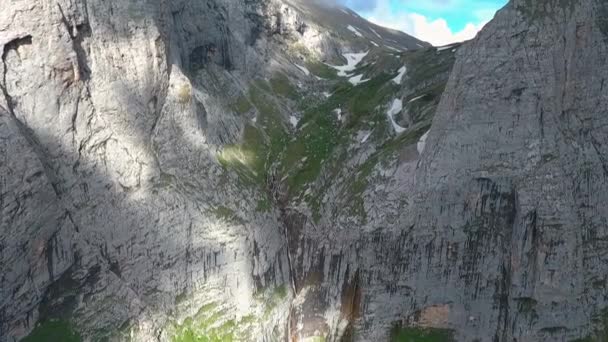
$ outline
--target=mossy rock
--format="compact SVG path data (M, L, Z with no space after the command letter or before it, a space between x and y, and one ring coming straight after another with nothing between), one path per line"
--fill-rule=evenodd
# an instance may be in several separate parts
M391 342L455 342L453 335L453 331L446 329L429 328L411 327L394 327L391 332Z
M256 210L258 212L267 212L271 211L272 207L272 203L270 199L265 195L263 198L257 201Z
M78 342L82 341L81 336L76 332L68 321L58 320L48 320L37 324L33 331L28 336L21 340L23 342L49 342L53 341L70 342Z
M218 218L225 222L239 224L243 224L245 223L243 219L238 216L235 211L225 206L219 206L215 208L212 211Z
M592 333L585 337L571 341L572 342L603 342L608 341L608 307L599 313L592 319L592 323L596 326Z

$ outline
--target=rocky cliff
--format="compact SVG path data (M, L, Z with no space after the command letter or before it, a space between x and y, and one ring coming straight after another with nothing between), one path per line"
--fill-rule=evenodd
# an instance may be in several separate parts
M604 206L606 131L604 127L608 5L599 0L512 0L472 42L437 49L404 34L373 25L347 9L300 0L108 1L10 1L0 13L0 137L1 217L0 244L0 341L556 341L600 341L606 338L606 210Z

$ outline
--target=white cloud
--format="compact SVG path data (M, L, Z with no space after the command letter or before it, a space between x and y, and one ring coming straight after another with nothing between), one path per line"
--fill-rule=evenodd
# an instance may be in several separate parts
M408 17L413 23L413 29L410 33L415 36L436 46L440 46L467 40L474 38L479 31L487 22L476 25L472 23L468 23L461 31L454 32L450 29L446 20L442 19L441 18L430 22L425 16L416 13L408 15Z
M430 43L436 46L440 46L472 39L485 25L494 13L480 11L476 14L480 19L480 23L468 23L462 30L455 32L450 29L446 20L441 18L434 20L430 20L423 15L416 13L400 12L396 13L390 9L388 1L384 0L378 2L374 10L364 14L367 19L379 25L390 28L402 31L422 40Z

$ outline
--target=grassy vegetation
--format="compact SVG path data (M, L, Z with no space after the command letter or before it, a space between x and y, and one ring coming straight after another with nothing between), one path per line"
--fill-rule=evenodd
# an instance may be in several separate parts
M74 331L70 323L62 320L49 320L38 324L30 334L21 341L24 342L47 342L51 341L72 342L78 342L82 341L80 335Z
M256 127L248 124L244 127L242 142L241 144L231 145L225 146L218 156L218 160L224 168L235 171L246 185L255 185L264 184L265 180L265 161L266 139L263 133Z
M379 121L385 121L383 114L377 111L377 107L386 103L397 92L397 87L389 82L390 75L383 74L367 82L355 87L348 83L341 83L335 87L332 96L318 106L309 109L305 112L300 124L301 128L294 140L286 147L285 158L281 161L280 174L288 176L286 181L289 189L290 197L298 196L305 190L306 185L316 180L320 174L325 161L341 146L345 146L349 136L358 130L364 125ZM349 115L344 127L337 120L336 115L332 112L338 108Z
M272 92L272 90L271 86L266 80L262 79L256 79L253 83L254 87L262 90L266 92Z
M267 81L259 79L251 85L247 96L237 100L234 106L238 112L247 112L251 107L257 110L257 123L245 126L242 144L226 146L219 155L219 160L225 168L234 170L246 184L265 188L269 179L281 179L289 199L300 199L306 201L312 210L314 219L319 220L324 192L332 186L336 179L348 171L350 175L340 187L351 214L366 220L363 197L377 164L395 158L402 147L415 143L428 129L454 60L454 54L450 49L439 52L434 47L405 53L397 57L381 55L373 56L374 62L362 65L353 73L371 75L371 80L355 86L338 77L336 70L318 61L304 46L293 46L294 51L305 59L307 68L314 74L332 81L331 96L327 99L317 96L302 98L284 74L276 73ZM396 75L382 70L394 70L404 64L409 65L405 80L407 88L416 90L405 99L406 103L416 96L422 96L407 107L413 121L413 126L408 132L392 138L392 130L386 118L386 105L396 97L401 87L390 81ZM345 169L356 136L363 131L372 132L368 142L374 144L376 151L361 165L353 170ZM277 94L280 98L297 99L294 109L303 113L294 136L290 137L277 103ZM256 210L263 211L271 209L270 199L258 200ZM338 121L335 109L342 110L342 120Z
M215 208L212 211L218 218L226 222L230 223L243 224L244 222L233 210L227 207L223 206L219 206Z
M430 84L435 83L436 76L450 72L453 66L455 59L455 53L451 50L459 47L459 44L454 44L453 48L440 51L435 48L429 48L417 50L405 56L405 61L408 66L407 73L406 83L408 86L415 87L421 84Z
M192 317L186 319L181 325L177 325L173 327L172 342L227 342L248 340L250 332L251 325L258 321L252 316L246 316L239 320L231 319L215 302L202 306L197 313Z
M268 212L272 209L271 200L269 199L267 195L265 195L262 199L258 200L256 207L256 211L261 212Z
M414 51L404 55L404 60L408 67L405 82L407 88L412 90L404 100L405 105L408 111L412 123L415 124L432 119L446 86L449 75L455 61L455 53L450 49L439 51L435 48L427 48ZM454 45L457 49L460 45Z
M382 74L367 82L355 87L349 96L348 108L352 114L347 121L347 128L352 129L359 129L361 124L366 122L364 116L369 116L374 122L385 121L384 112L378 112L377 108L388 103L395 95L399 87L390 81L392 75ZM340 90L335 91L339 94Z
M446 329L424 328L412 327L394 327L391 332L391 342L454 342L453 331Z
M49 286L38 308L39 318L32 332L21 341L31 342L46 341L60 341L73 342L82 340L73 323L74 311L77 305L77 297L80 292L82 284L74 279L73 269L71 267ZM101 269L98 267L92 267L87 271L91 276L85 281L87 285L90 284L88 279L93 279Z
M586 338L577 339L570 341L573 342L603 342L606 340L601 340L590 337L584 337Z
M302 60L301 64L305 66L313 75L327 80L335 80L339 78L337 74L338 71L324 63L326 62L331 64L335 63L339 63L339 60L329 61L321 60L319 55L308 49L307 47L300 43L290 45L288 49L288 54L292 56L298 56Z
M296 194L301 192L306 184L317 179L320 172L323 161L329 157L334 147L338 141L338 125L334 115L330 111L326 113L317 112L315 116L306 119L306 127L301 130L295 140L286 149L285 157L281 163L281 173L290 175L287 182L291 194ZM307 115L314 115L309 112Z
M537 302L537 301L532 298L524 297L522 298L517 298L516 300L518 304L518 308L520 312L535 315L535 309Z
M323 336L312 336L314 337L309 337L304 339L303 342L325 342L326 340L327 339Z
M268 157L266 160L266 165L274 161L283 148L288 138L287 131L285 127L279 110L274 100L263 92L260 88L252 87L250 90L250 98L257 109L258 109L259 115L257 122L265 134L266 138L263 148L267 151Z
M332 80L337 78L337 71L320 61L318 57L310 50L300 43L297 43L290 46L288 50L288 54L292 56L299 56L304 62L303 63L308 70L314 75L326 79L332 79Z
M313 61L306 63L307 69L314 75L324 79L332 80L338 78L337 70L319 61Z
M321 204L325 191L339 174L344 171L344 164L348 159L348 149L352 143L352 137L358 132L364 129L373 130L372 140L377 138L381 141L389 137L384 106L395 97L399 87L390 81L393 75L381 74L356 87L346 82L338 83L334 88L331 97L319 105L306 110L300 124L300 131L287 147L279 168L280 175L284 176L290 198L303 198L308 203L316 222L320 219ZM418 124L406 134L385 141L379 145L376 152L361 166L349 173L353 176L347 178L346 183L341 186L343 190L342 196L348 204L346 208L353 217L359 217L362 223L366 222L363 194L369 183L373 171L377 164L394 156L404 146L415 143L429 129L430 120ZM322 184L316 184L315 191L306 192L309 186L318 181L322 171L325 175ZM338 122L333 111L339 107L345 116L342 122Z
M414 127L404 134L389 140L380 145L374 153L361 165L354 170L353 177L348 178L347 183L342 187L343 191L340 196L347 199L346 202L350 205L346 208L352 216L357 216L361 218L364 223L366 220L366 214L363 207L363 194L370 182L373 171L379 163L385 162L392 158L400 151L402 147L417 143L422 135L430 128L430 122L426 122Z
M287 76L281 73L275 73L270 80L270 82L273 92L281 96L294 100L298 98L298 93L296 89L292 86Z
M411 89L417 89L416 93L411 94L407 100L423 95L434 98L439 97L444 91L448 76L452 68L455 61L455 54L449 49L438 51L434 48L419 49L405 56L405 61L408 66L406 81L406 85ZM441 81L440 75L445 75ZM454 45L455 49L460 45Z
M435 84L433 87L427 88L417 93L422 97L413 102L409 103L406 100L406 106L411 119L413 123L417 123L423 120L425 120L433 116L436 110L445 87L445 83L440 84Z
M265 187L269 168L283 150L288 138L287 132L277 105L270 95L272 90L269 84L262 80L258 80L249 89L249 101L258 111L257 121L256 125L248 124L244 127L242 143L238 144L225 146L218 155L218 159L224 168L232 170L236 172L245 185Z
M602 310L599 314L594 317L593 322L596 328L592 334L583 338L577 339L570 342L603 342L608 341L608 308Z
M285 285L284 284L275 288L272 294L272 298L274 299L281 300L285 299L287 296L287 289Z
M246 96L242 95L232 104L232 107L235 112L239 114L243 114L247 113L254 108Z
M188 295L185 289L184 291L177 295L175 301L176 304L179 305L183 303L187 300L188 296Z
M262 297L258 299L264 300L265 305L263 317L266 319L269 317L273 310L287 298L287 289L285 285L281 285L274 288L268 297Z

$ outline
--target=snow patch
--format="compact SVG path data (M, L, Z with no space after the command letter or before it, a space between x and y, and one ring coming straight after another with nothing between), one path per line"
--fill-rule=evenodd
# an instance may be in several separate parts
M372 41L370 41L370 43L377 47L379 47L379 46L376 42Z
M385 47L391 50L398 52L402 52L401 50L391 46L385 45Z
M376 31L374 29L370 27L370 30L377 36L381 39L383 39L383 37Z
M407 70L406 66L405 65L399 69L399 73L396 77L391 80L398 85L400 85L405 74Z
M438 52L453 48L454 46L455 48L456 44L450 44L452 45L440 46L442 47L437 47L437 50Z
M291 115L289 119L290 122L294 128L296 128L298 124L299 120L298 118L292 115Z
M348 25L347 29L352 32L357 36L359 37L363 37L363 35L354 27L352 25Z
M416 101L426 96L426 94L420 96L418 96L408 101L408 103L411 103Z
M327 98L331 97L331 93L327 92L323 92L324 97Z
M394 119L394 116L400 113L403 108L403 104L402 100L398 99L395 99L386 114L388 117L396 133L399 134L405 131L406 129L397 124Z
M354 85L356 86L360 84L364 83L370 80L371 79L362 79L363 77L363 75L359 75L349 78L349 82Z
M338 76L344 77L347 76L347 73L355 70L357 65L366 57L369 51L365 52L357 53L347 53L343 54L344 58L347 60L347 64L342 66L337 66L326 64L327 65L337 70L338 70Z
M339 108L338 108L331 111L335 114L336 114L338 120L341 121L342 119L342 110Z
M430 131L427 131L419 140L417 144L417 148L419 155L420 153L421 155L425 148L427 138Z
M306 67L296 64L294 65L303 72L306 76L310 76L310 72Z
M369 132L368 133L364 135L363 140L362 138L361 143L365 143L369 138L371 136L372 132L371 131Z

